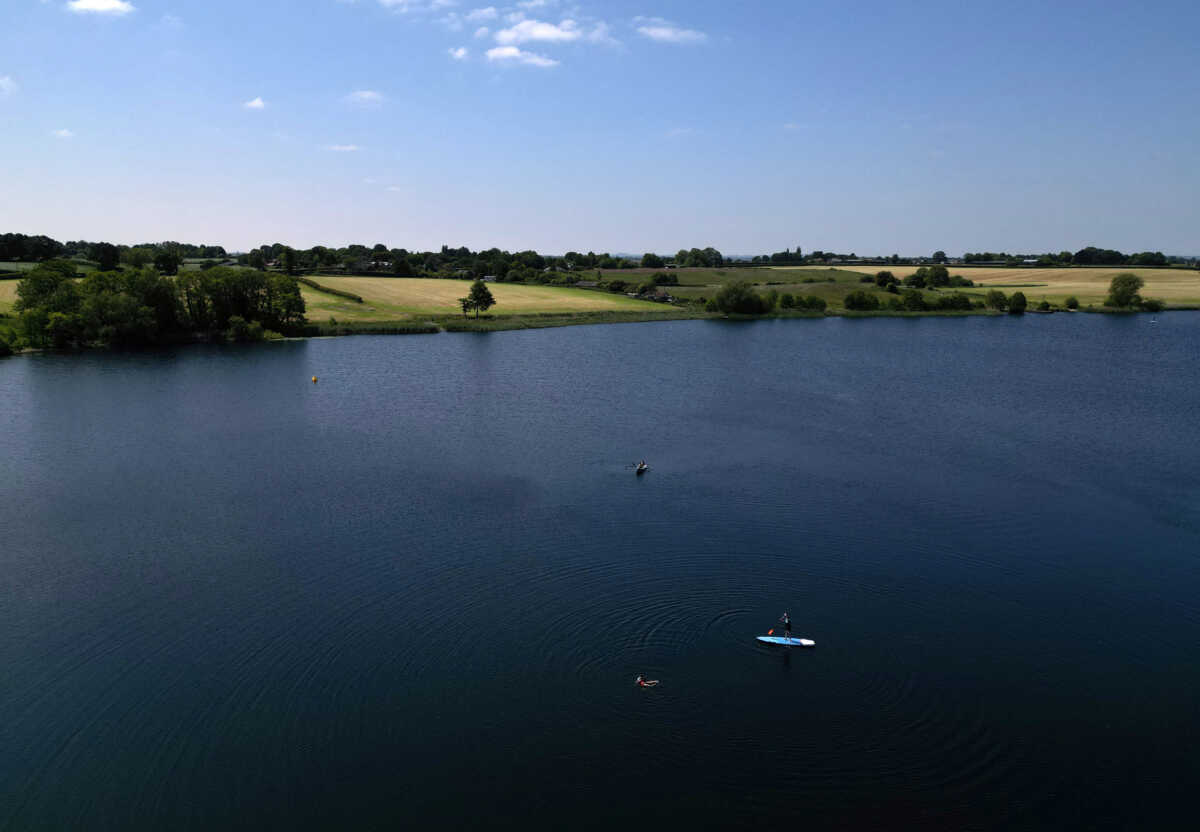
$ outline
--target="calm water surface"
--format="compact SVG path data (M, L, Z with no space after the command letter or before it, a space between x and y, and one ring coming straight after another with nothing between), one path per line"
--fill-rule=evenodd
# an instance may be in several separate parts
M583 828L635 822L709 828L789 821L809 829L1192 828L1200 733L1200 317L1183 312L1151 318L1095 316L626 325L491 334L340 339L150 353L19 357L0 362L0 829L420 828ZM791 653L754 642L787 610L817 649ZM639 672L663 680L654 691L633 686ZM628 463L645 456L653 470L636 479Z

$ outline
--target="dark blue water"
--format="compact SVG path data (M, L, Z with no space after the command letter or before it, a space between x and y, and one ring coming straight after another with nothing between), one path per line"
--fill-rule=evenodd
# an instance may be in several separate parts
M1200 318L1180 312L1157 318L1064 315L1011 318L662 323L475 335L341 339L153 353L26 356L0 361L0 829L420 828L584 828L636 822L710 828L794 821L808 829L1191 828L1200 735ZM754 642L787 610L816 650L789 652ZM663 680L653 691L634 687L639 672ZM653 470L638 479L627 465L645 456Z

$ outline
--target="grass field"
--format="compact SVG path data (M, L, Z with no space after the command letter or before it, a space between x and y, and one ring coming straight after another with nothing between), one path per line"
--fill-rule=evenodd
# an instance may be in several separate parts
M308 318L313 321L325 321L331 316L342 322L396 321L428 316L443 316L461 314L457 299L468 294L472 282L462 280L317 276L313 278L322 285L361 296L365 302L359 303L301 286ZM495 317L564 313L647 312L670 312L670 307L617 295L571 288L499 283L490 283L489 288L498 303L487 313Z
M5 272L23 272L30 271L41 263L29 261L0 261L0 273ZM94 271L96 267L93 263L76 260L70 260L77 272L82 273ZM0 278L10 277L13 275L8 275L0 274Z
M15 279L0 279L0 313L10 313L16 298L16 289L19 281Z
M961 290L968 294L985 293L990 288L999 288L1007 294L1020 289L1032 305L1044 300L1058 305L1069 296L1076 296L1082 305L1101 305L1107 293L1110 281L1117 274L1128 271L1143 277L1146 284L1141 293L1143 297L1160 299L1171 305L1200 305L1200 271L1183 269L1095 268L1047 268L1043 269L983 268L966 268L950 266L950 274L960 274L976 283L976 288ZM918 268L913 266L860 266L858 270L872 274L885 268L900 279L910 275ZM769 270L775 274L802 274L810 271L821 273L827 271L819 267L779 267Z
M727 283L738 282L761 283L776 282L780 283L801 282L802 278L775 275L771 269L759 268L695 268L664 270L660 269L605 270L600 273L605 280L623 280L635 287L648 280L655 274L663 273L676 277L681 287L709 287L714 289ZM818 282L831 279L842 279L854 274L856 280L861 274L844 269L828 268L815 268L807 271L804 276ZM581 272L582 279L595 281L597 271ZM674 295L676 286L667 286L668 290Z
M679 285L664 287L674 296L681 299L712 298L724 284L741 281L754 284L759 292L774 290L781 294L788 293L800 296L816 296L825 300L830 309L842 308L844 296L857 289L874 291L876 287L862 284L863 272L840 268L815 268L794 272L761 268L721 268L717 269L680 269L667 272L679 279ZM606 280L622 279L635 284L645 281L653 274L663 270L639 269L605 271L604 276ZM880 298L886 301L888 296L879 291Z

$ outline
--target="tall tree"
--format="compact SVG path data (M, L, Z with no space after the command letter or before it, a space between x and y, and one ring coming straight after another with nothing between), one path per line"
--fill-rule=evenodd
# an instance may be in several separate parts
M483 280L476 280L472 285L469 296L472 306L476 312L477 319L481 311L486 311L493 306L496 302L492 294Z
M289 275L294 275L298 267L298 259L296 251L289 247L285 247L281 253L280 261L282 269Z
M1105 300L1105 306L1120 308L1126 308L1138 305L1142 301L1138 291L1144 286L1144 279L1132 273L1122 273L1113 277L1110 283L1109 293Z
M161 274L168 275L173 275L177 274L182 263L182 259L176 251L169 249L165 249L159 251L155 256L154 261L155 267Z
M104 271L110 271L116 268L120 258L120 252L118 248L110 243L102 242L93 245L90 249L88 258L97 263L99 270Z

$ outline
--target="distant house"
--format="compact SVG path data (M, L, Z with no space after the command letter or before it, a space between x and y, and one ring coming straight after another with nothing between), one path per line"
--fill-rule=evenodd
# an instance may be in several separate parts
M1025 265L1036 265L1038 261L1036 258L1028 258L1021 261Z
M497 281L498 277L495 275L486 275L481 278L485 282L492 282Z

